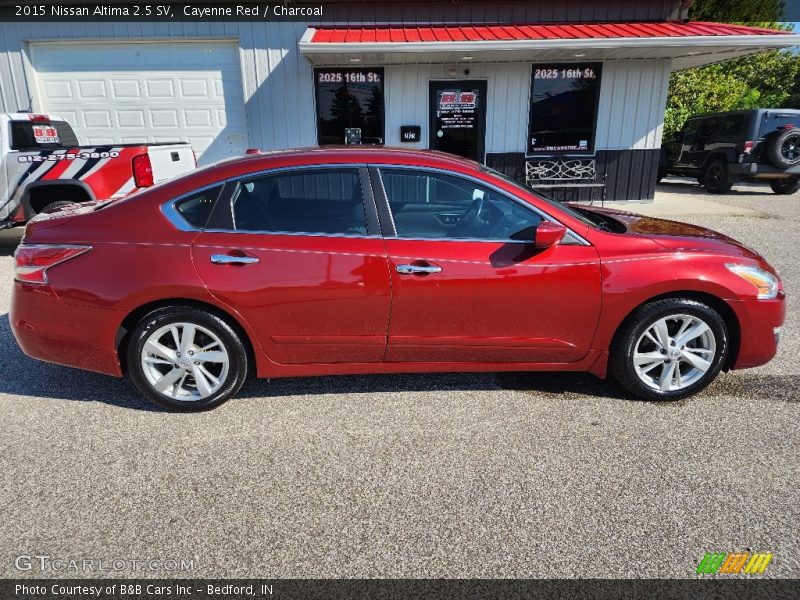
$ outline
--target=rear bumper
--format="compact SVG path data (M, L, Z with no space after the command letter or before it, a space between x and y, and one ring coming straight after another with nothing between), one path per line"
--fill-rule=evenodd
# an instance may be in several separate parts
M767 363L776 355L780 330L784 323L786 311L785 299L781 293L781 297L771 300L745 300L732 303L737 314L740 326L740 340L739 351L732 369L741 369L759 366Z
M27 356L40 360L115 376L122 376L115 345L117 327L124 315L121 311L101 309L69 304L61 301L50 286L28 284L15 281L9 317L12 331L20 347Z
M785 169L777 168L772 165L752 162L745 162L743 163L729 163L728 167L731 174L740 177L772 179L787 176L800 176L800 165Z

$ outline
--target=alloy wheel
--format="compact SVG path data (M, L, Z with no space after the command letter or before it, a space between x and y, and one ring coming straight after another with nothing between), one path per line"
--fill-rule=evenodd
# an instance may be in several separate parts
M712 187L718 186L722 179L722 168L718 165L713 165L709 170L709 179L708 184Z
M193 323L179 322L161 327L148 336L141 351L141 367L147 381L157 392L175 400L191 402L207 398L216 393L224 384L228 376L230 361L228 352L220 338L209 329Z
M714 363L717 351L716 339L708 323L696 316L685 314L676 314L660 318L647 328L637 341L634 347L633 360L635 372L641 381L650 388L661 391L677 391L687 388L701 379Z
M800 157L800 136L789 136L784 142L781 147L781 155L786 159L790 161L794 161Z

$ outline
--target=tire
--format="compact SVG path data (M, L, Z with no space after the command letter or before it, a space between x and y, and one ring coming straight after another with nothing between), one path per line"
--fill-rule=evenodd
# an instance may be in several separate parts
M243 341L239 335L226 321L215 315L196 307L162 307L146 315L133 329L127 351L127 363L130 378L142 394L157 405L170 410L188 412L208 410L220 405L235 395L246 380L248 367L247 354ZM207 360L195 360L189 356L199 355L202 350ZM168 386L161 392L155 385L160 381ZM160 346L152 346L155 341Z
M659 185L667 174L666 171L662 170L663 169L658 169L657 174L656 183Z
M623 324L615 336L611 349L609 372L619 384L633 395L646 400L676 400L690 396L704 389L715 379L725 362L729 351L728 332L725 322L714 309L703 303L687 299L673 298L650 302L637 308ZM671 341L680 340L678 335L684 325L688 334L702 323L707 327L701 334L675 346L668 342L666 352L662 352L664 344L654 343L653 339L661 341L658 323L666 326L667 339ZM636 364L637 352L640 356L638 371ZM667 385L661 382L669 376Z
M77 203L70 201L63 200L65 201L56 201L46 205L39 211L39 214L47 214L55 212L63 208L65 208L77 206Z
M783 179L777 179L770 182L770 186L774 193L781 195L790 195L796 193L800 188L800 177L791 177Z
M734 181L729 175L727 162L724 159L718 158L710 161L706 166L703 172L703 184L708 192L712 193L721 194L729 192L733 185Z
M770 140L767 146L766 153L767 158L772 165L780 169L786 169L800 164L800 128L792 128L781 131Z

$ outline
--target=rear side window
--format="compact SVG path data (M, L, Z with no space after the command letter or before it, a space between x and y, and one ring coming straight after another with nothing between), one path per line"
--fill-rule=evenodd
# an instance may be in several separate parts
M175 207L182 217L193 227L202 229L206 226L217 199L222 189L222 185L213 188L207 189L185 198L177 203Z
M64 121L44 122L18 121L10 121L10 128L11 150L31 150L57 148L65 146L79 146L78 141L70 125Z
M738 141L744 134L744 127L746 119L746 114L734 114L722 117L720 124L718 137L723 141Z
M280 173L258 177L240 182L232 198L232 210L235 230L281 233L297 233L347 235L363 235L368 232L358 169L321 169Z
M719 122L717 119L708 119L700 122L698 132L698 137L704 139L711 138L714 134L716 129Z
M800 113L766 112L762 117L758 137L763 137L776 130L788 126L800 127Z

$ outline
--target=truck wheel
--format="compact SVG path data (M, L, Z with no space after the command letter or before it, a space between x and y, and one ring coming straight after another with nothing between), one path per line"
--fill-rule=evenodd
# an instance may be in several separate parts
M774 180L769 183L774 193L781 195L790 195L796 193L800 188L800 177L792 177Z
M780 169L789 168L800 164L800 128L793 128L784 130L771 139L768 144L766 153L769 161L776 167Z
M733 184L733 180L728 173L728 166L725 160L718 158L709 162L703 173L703 183L707 191L712 193L721 194L729 192Z
M656 183L661 183L664 178L667 174L665 170L662 169L658 169L657 174Z

